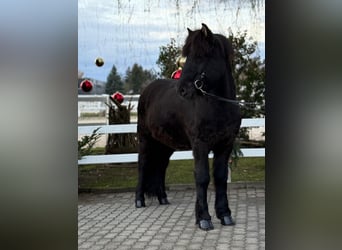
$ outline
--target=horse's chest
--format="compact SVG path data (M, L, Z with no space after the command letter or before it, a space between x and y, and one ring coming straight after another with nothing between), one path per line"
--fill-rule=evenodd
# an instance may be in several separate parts
M209 119L205 119L195 122L192 131L192 137L194 138L198 138L202 141L207 142L211 144L215 144L216 142L229 139L231 137L232 133L235 129L233 129L237 126L233 123L232 123L227 119L214 119L208 120Z

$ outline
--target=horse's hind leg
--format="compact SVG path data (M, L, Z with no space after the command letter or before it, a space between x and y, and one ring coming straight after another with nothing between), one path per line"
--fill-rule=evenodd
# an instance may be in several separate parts
M136 208L138 208L145 207L144 186L145 186L144 182L145 182L146 169L148 164L148 159L149 155L148 150L148 141L145 139L141 139L139 143L138 167L138 183L136 189L136 195L135 204Z
M213 173L216 192L215 202L215 206L216 214L217 218L221 220L221 225L236 225L231 216L231 211L228 204L227 189L228 167L228 161L230 153L233 148L227 148L222 149L220 148L214 150Z
M160 204L169 204L165 190L165 179L166 169L169 162L169 158L173 152L173 150L166 146L160 143L152 138L145 138L140 140L139 147L139 176L138 183L136 191L136 206L137 208L145 206L145 202L144 195L146 193L151 196L157 196Z

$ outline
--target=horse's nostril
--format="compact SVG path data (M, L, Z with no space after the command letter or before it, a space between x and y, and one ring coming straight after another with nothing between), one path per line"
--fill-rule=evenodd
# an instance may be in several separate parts
M181 96L185 96L186 92L184 88L180 88L179 91L179 92Z

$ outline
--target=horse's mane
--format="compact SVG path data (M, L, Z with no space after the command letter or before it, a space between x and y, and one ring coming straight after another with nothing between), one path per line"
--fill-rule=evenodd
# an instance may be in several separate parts
M215 49L218 49L218 53L222 55L231 63L233 55L233 50L230 41L224 36L220 34L213 34L208 28L204 34L203 28L198 30L192 31L188 29L189 34L188 35L182 50L182 55L185 57L190 57L199 58L211 56Z

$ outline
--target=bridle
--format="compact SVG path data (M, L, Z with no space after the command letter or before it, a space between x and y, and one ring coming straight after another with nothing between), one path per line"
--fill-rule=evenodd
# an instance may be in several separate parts
M236 105L257 105L257 103L253 102L248 102L235 100L222 97L216 95L208 92L203 89L204 85L205 76L206 76L205 72L202 72L200 75L200 79L196 79L193 83L195 88L200 91L203 95L211 97L219 101L221 101L229 103Z

